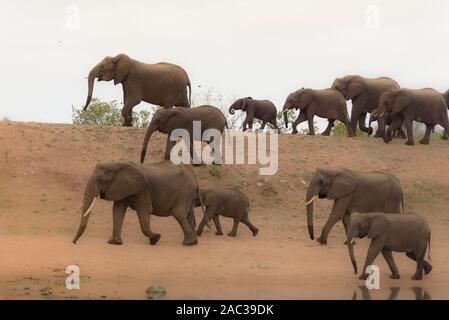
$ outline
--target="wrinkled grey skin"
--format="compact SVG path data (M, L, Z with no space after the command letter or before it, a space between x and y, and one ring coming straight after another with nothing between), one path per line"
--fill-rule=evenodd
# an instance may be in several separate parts
M336 78L332 84L332 88L338 90L344 96L346 100L352 100L351 123L351 127L355 135L358 121L361 131L368 133L368 135L372 135L372 129L367 128L365 122L367 113L378 107L381 94L388 89L399 89L400 87L398 83L392 79L387 77L369 78L362 77L358 75L348 75L341 78Z
M146 155L148 144L152 135L156 130L167 135L166 149L165 151L164 160L170 160L170 151L175 145L177 141L170 141L170 134L176 129L184 129L190 134L190 153L192 160L194 156L193 147L194 136L193 131L193 121L201 121L201 138L205 130L212 129L217 129L221 134L226 126L227 129L227 122L222 112L218 108L206 105L188 109L184 108L158 109L154 114L146 133L142 147L141 156L141 161L143 164ZM211 145L214 141L213 136L209 142Z
M301 109L298 117L292 125L293 130L292 133L297 135L297 126L304 121L308 121L309 135L315 135L315 132L313 120L314 116L317 116L328 119L328 125L324 132L320 135L329 136L336 120L343 122L348 131L348 137L354 136L351 128L345 100L343 96L336 90L330 89L318 90L302 88L288 95L284 104L283 110L284 116L284 121L287 128L288 128L288 120L287 111L291 109Z
M197 243L197 237L194 231L195 227L194 204L199 195L199 189L196 176L191 167L186 165L175 165L168 161L147 165L143 165L139 163L130 161L112 161L97 164L85 188L80 225L73 242L76 243L83 233L87 225L91 213L84 215L96 197L113 202L113 228L112 237L107 243L122 245L121 232L123 220L128 207L136 211L143 234L148 237L151 245L155 245L160 238L160 234L152 232L150 226L150 214L163 217L172 216L178 221L184 234L183 244L192 245Z
M373 110L372 109L369 120L369 126L371 132L372 130L372 123L378 121L379 117L381 114L377 108ZM403 131L403 126L401 125L393 132L392 133L392 137L395 138L400 138L405 139L406 137L404 130ZM381 116L384 117L385 125L386 125L390 126L393 121L393 117L390 112L386 112ZM378 138L383 138L384 134L378 129L376 132L375 137ZM381 101L383 96L382 94L381 99Z
M403 209L403 191L397 178L390 174L378 171L365 173L345 169L337 170L333 170L317 169L313 175L309 184L306 194L306 201L309 202L315 195L322 199L326 198L334 201L332 210L320 236L317 241L323 245L327 244L328 234L337 221L342 220L347 233L350 224L352 212L357 211L362 213L379 211L390 213L398 213L402 212L401 205ZM314 240L313 217L313 201L307 204L307 221L310 238Z
M412 213L405 213L400 215L384 213L371 213L359 214L352 214L352 218L347 235L348 250L356 275L357 273L357 264L355 259L352 241L354 237L362 238L367 237L372 240L367 255L363 271L359 279L366 279L370 275L365 271L369 265L373 265L375 259L381 251L392 273L390 279L399 279L400 275L393 259L392 252L405 252L407 257L417 262L417 268L412 280L421 280L423 276L423 270L426 275L430 273L432 269L432 265L428 262L424 260L426 251L429 244L429 261L430 259L430 239L431 233L430 228L426 221L421 217Z
M385 127L386 123L383 117L379 117L378 123L380 132L385 132L384 139L386 143L390 142L392 138L392 132L404 123L406 129L407 137L406 145L414 145L413 130L413 121L424 123L426 126L426 131L424 137L418 142L421 144L429 144L431 132L436 124L440 124L444 129L444 133L442 139L448 139L449 133L448 107L443 96L438 92L430 88L423 89L407 89L389 90L383 93L381 99L383 103L379 104L379 112L386 114L390 114L392 118L392 123L386 132Z
M94 86L95 78L99 81L109 81L114 80L115 85L121 83L123 88L123 104L122 115L125 119L124 126L132 126L132 109L142 101L167 108L175 106L180 107L190 107L191 86L189 78L185 70L179 66L173 64L167 63L148 64L137 61L124 54L120 54L114 57L106 57L91 70L88 76L88 94L84 109L86 110L91 100ZM187 86L189 89L189 96L187 96Z
M278 129L276 118L277 111L275 105L271 101L267 100L256 100L251 97L237 99L229 108L229 112L232 116L235 112L235 110L241 110L247 114L242 126L244 132L248 129L252 130L253 123L254 119L258 119L262 121L262 124L260 130L263 131L267 123L269 123L276 129Z
M206 214L209 220L214 222L216 229L216 235L223 235L223 233L218 215L233 218L234 222L232 230L227 236L235 237L237 234L238 225L241 222L247 226L255 237L259 230L250 222L248 217L249 209L249 201L245 194L238 190L227 188L223 189L219 188L200 188L200 194L202 202L206 208ZM198 235L202 234L203 229L207 222L206 217L204 217L199 226L197 233ZM200 207L200 203L198 200L196 205Z

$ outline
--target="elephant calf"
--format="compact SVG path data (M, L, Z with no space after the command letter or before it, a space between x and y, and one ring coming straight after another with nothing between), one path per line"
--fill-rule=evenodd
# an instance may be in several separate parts
M367 237L372 240L367 255L364 267L363 272L359 279L366 279L370 275L366 273L366 268L373 263L378 254L381 252L385 259L392 273L390 279L399 279L400 275L393 259L392 251L399 252L405 252L407 257L417 262L417 268L412 280L421 280L423 276L423 270L426 275L432 271L432 265L424 259L428 246L430 259L430 239L431 233L430 228L426 221L421 217L412 213L398 215L381 213L368 213L364 214L354 214L349 229L347 236L348 251L356 274L357 274L357 266L354 254L352 239L356 237L362 238Z
M207 189L200 189L199 193L203 204L206 208L206 215L201 222L198 228L197 234L201 235L204 227L207 222L207 219L212 219L216 228L216 235L223 235L222 229L220 224L219 215L232 218L234 219L234 224L232 229L228 236L235 237L237 233L238 226L240 222L244 223L251 231L254 237L258 234L258 229L250 222L248 217L249 207L249 201L245 194L240 191L228 188L224 189L212 188ZM196 206L201 206L198 198Z
M371 113L369 120L369 132L372 132L372 122L377 121L378 123L379 116L381 116L385 118L385 124L389 126L392 125L393 119L392 115L389 113L380 113L378 108L372 110ZM406 138L406 136L401 124L393 133L392 131L392 137L396 137L404 139ZM382 138L385 134L378 129L375 135L376 138Z
M247 125L251 131L252 129L254 119L258 119L262 121L262 124L260 130L263 131L267 123L270 123L275 129L279 129L278 128L276 120L277 111L275 105L271 101L267 100L257 100L249 97L237 99L229 108L229 112L232 116L235 112L235 110L241 110L246 112L246 117L243 123L243 131L247 131Z

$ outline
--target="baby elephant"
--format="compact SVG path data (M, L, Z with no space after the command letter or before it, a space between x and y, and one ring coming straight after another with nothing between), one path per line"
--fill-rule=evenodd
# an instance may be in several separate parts
M200 189L199 193L203 204L206 208L206 214L209 220L213 220L216 228L216 235L223 235L222 229L220 224L219 215L233 218L234 222L232 230L227 236L236 237L239 223L240 222L244 223L251 231L254 237L258 234L258 229L250 222L248 217L249 205L249 201L245 194L238 190L227 188L223 189L215 188L209 188L207 189ZM198 227L197 234L200 236L207 221L205 216ZM195 206L201 206L198 199Z
M392 272L390 279L399 279L400 276L392 256L392 251L399 252L405 252L407 257L417 262L417 268L412 280L421 280L423 276L423 270L426 275L432 271L432 265L424 259L427 248L429 244L429 261L430 259L430 237L431 233L428 223L421 217L412 213L396 214L374 213L368 213L360 214L358 213L351 216L351 221L347 236L348 251L356 274L357 274L357 265L355 260L352 239L354 237L363 238L367 236L372 240L367 255L364 267L363 272L359 279L367 279L369 275L366 272L366 268L373 263L378 254L381 252L388 264Z

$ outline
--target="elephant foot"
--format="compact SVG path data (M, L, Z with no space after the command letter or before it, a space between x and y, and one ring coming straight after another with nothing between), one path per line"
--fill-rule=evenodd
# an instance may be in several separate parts
M123 243L121 239L118 239L112 238L108 240L108 244L118 245L122 245L122 243Z
M325 136L330 136L330 132L324 132L320 135Z
M298 131L297 130L293 130L292 133L293 134L298 134Z
M366 280L369 276L369 274L368 273L364 273L360 275L359 278L361 280Z
M387 144L392 141L392 138L390 137L384 137L383 139L386 144L387 142Z
M373 131L373 128L368 128L367 132L369 136L372 135Z
M236 237L236 233L231 232L227 235L230 237Z
M197 234L197 236L201 236L202 232L201 233L198 229Z
M392 279L400 279L400 275L398 274L391 274L389 278Z
M160 240L161 236L160 234L155 234L154 237L150 238L149 243L150 241L150 245L154 245Z
M429 140L425 139L423 139L419 141L420 144L427 145L429 144Z
M410 279L415 280L422 280L423 276L422 274L416 274Z
M199 242L198 241L196 238L193 240L185 240L183 241L183 245L195 245Z
M414 142L412 141L407 141L406 140L405 145L410 145L410 146L414 145Z
M318 242L323 245L327 245L327 239L322 239L322 237L320 237L317 239L317 243Z
M354 245L356 244L355 240L352 240L351 244ZM349 243L346 241L345 240L344 245L347 245Z
M314 136L315 134L316 133L308 132L307 135L309 135Z
M349 134L348 132L347 137L354 137L354 134Z
M431 264L426 261L424 261L423 267L425 275L427 275L431 272L433 268Z
M252 232L254 237L257 236L259 230L257 229L256 229Z
M223 232L221 231L218 232L218 231L214 234L217 236L222 236L223 234Z

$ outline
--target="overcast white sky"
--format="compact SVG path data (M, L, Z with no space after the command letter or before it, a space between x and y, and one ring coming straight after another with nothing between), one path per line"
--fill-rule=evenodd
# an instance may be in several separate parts
M0 93L0 116L20 121L71 122L71 105L83 106L87 92L87 82L84 78L90 69L105 56L126 53L134 59L150 63L165 61L179 64L187 70L193 85L193 93L198 92L197 86L213 87L222 94L271 99L280 109L288 93L301 87L328 88L335 77L347 74L361 74L367 76L392 76L403 86L412 88L429 87L442 91L449 87L449 1L381 1L349 0L345 1L251 0L226 0L75 1L24 1L0 0ZM111 82L95 83L94 96L104 100L122 100L122 89ZM76 10L79 10L79 28L77 28ZM138 110L149 106L145 103L141 103Z

